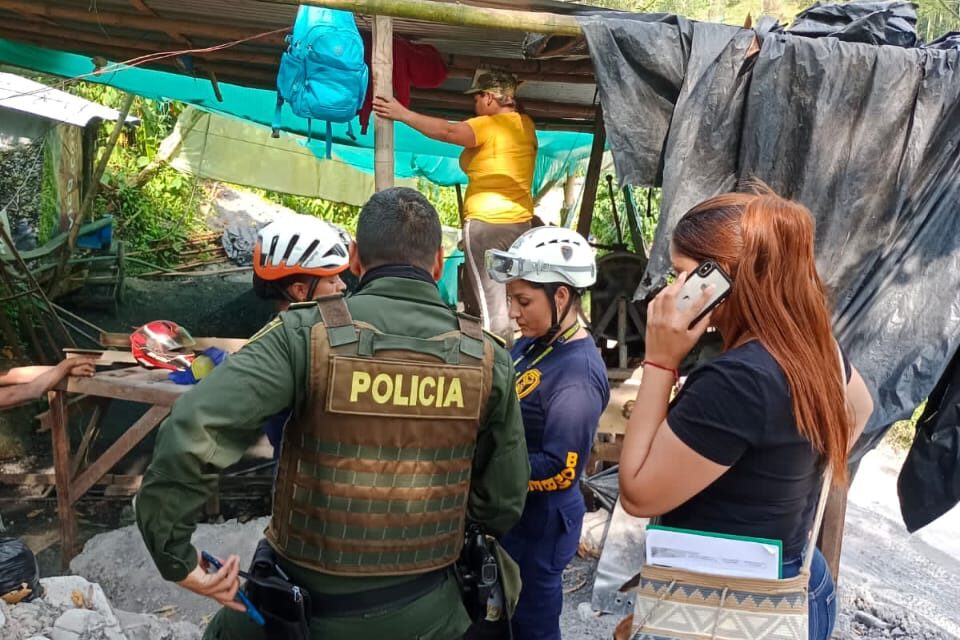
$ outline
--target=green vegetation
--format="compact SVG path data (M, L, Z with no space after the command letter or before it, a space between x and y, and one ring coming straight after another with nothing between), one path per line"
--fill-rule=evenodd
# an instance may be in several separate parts
M917 424L926 406L926 400L921 405L916 408L910 419L896 422L887 433L884 439L891 446L897 450L904 451L909 449L913 442L916 432Z
M755 20L762 15L776 16L783 24L789 24L798 13L814 4L814 0L582 0L587 4L628 11L655 13L673 13L693 19L737 25L743 25L748 15ZM918 7L918 17L917 32L925 42L930 42L951 31L960 31L960 0L915 0Z

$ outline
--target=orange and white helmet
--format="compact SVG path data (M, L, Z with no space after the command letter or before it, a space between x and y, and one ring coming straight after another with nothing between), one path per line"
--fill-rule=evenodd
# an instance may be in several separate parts
M272 222L260 229L254 250L253 265L255 274L265 281L273 281L294 275L304 275L320 277L327 277L339 274L348 268L350 237L343 229L331 223L306 215L286 217Z

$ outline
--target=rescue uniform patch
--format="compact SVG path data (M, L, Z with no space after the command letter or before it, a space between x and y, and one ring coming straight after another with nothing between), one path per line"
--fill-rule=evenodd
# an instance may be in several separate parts
M516 381L516 392L518 399L523 399L535 390L539 386L541 379L541 373L539 369L528 369L519 376Z

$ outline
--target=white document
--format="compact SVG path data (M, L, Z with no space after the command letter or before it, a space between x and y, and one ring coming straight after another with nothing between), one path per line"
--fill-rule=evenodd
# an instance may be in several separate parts
M650 525L646 534L646 560L648 564L725 576L770 579L779 579L781 571L782 546L780 541L764 539L733 536Z

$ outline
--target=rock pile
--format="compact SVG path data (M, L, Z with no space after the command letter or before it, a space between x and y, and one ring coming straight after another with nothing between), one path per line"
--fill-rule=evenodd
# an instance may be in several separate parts
M189 622L174 622L155 615L131 613L114 609L99 585L77 576L42 578L43 596L32 601L9 605L0 600L0 640L200 640L201 630Z

